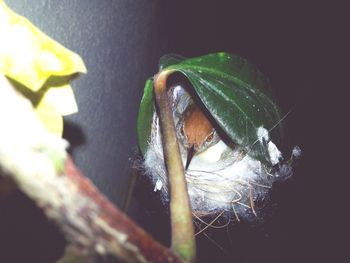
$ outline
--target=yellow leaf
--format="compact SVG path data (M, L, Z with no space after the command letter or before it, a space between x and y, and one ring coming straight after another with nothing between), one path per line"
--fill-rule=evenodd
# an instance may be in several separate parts
M59 77L53 80L44 85L38 92L34 92L19 83L10 80L11 84L15 87L18 92L22 93L32 104L39 116L38 116L49 131L53 131L56 135L61 135L63 129L62 116L63 116L75 113L79 110L78 109L73 91L71 87L68 83L69 78Z
M42 98L37 107L40 107L41 104L50 104L52 108L53 108L60 114L64 116L72 114L78 112L78 108L75 99L73 91L70 85L68 84L58 87L52 87L47 90L44 94Z
M46 35L32 24L29 20L15 13L7 7L4 1L0 0L0 72L22 84L35 92L38 91L51 76L65 76L80 72L81 73L86 73L86 68L80 56L67 49Z
M62 136L63 132L63 119L61 115L51 104L44 100L39 103L35 109L36 112L38 116L48 130L50 132L59 136Z

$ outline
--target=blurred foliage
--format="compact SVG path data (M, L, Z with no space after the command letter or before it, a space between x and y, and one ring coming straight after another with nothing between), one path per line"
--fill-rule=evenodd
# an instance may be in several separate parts
M67 49L49 37L37 28L27 19L15 13L6 5L4 1L0 0L0 72L10 79L13 85L32 102L40 118L48 129L50 131L61 136L63 131L63 122L62 115L68 115L78 111L73 91L68 82L79 73L86 73L86 69L83 61L80 56Z

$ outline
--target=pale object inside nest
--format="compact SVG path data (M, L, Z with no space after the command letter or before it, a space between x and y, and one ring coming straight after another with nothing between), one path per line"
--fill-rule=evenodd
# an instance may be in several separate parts
M256 212L254 208L254 202L265 199L266 196L274 181L291 176L292 170L289 164L283 164L284 169L275 169L274 172L259 161L251 157L241 148L237 146L228 145L216 134L218 138L215 142L207 147L202 151L194 155L185 172L188 190L194 215L199 217L212 214L227 212L230 216L233 215L238 219L256 216ZM161 191L162 202L167 203L169 200L169 196L167 182L167 176L163 153L162 142L162 138L157 114L155 113L153 117L151 139L145 155L144 167L147 175L151 178L155 186L154 191ZM187 157L187 150L181 138L181 117L188 106L193 102L188 92L182 86L176 86L169 89L169 97L172 98L172 106L176 132L179 138L179 143L183 164L186 165ZM282 154L274 143L270 140L268 131L263 127L259 127L256 132L259 140L265 140L268 144L268 150L271 162L274 167L282 166Z

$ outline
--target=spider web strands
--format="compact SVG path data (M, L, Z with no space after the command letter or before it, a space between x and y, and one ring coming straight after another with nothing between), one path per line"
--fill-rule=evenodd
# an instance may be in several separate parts
M232 193L234 194L234 198L229 202L225 202L222 200L218 200L209 196L204 196L209 200L216 201L214 202L230 203L233 214L235 219L239 222L241 220L235 208L235 205L239 205L251 210L255 217L258 216L255 208L254 201L254 193L253 189L256 187L260 187L266 189L270 189L271 186L262 184L249 180L227 178L227 176L224 176L217 173L198 170L188 170L186 174L187 180L190 183L205 194L215 193L215 194L219 193L223 194ZM228 210L223 208L220 212L217 212L217 216L215 218L208 222L203 219L206 215L213 215L214 211L211 214L210 212L201 214L201 212L193 213L194 218L202 224L204 224L203 228L194 235L198 235L210 228L218 229L223 228L229 225L232 220L230 217L223 225L214 225ZM225 181L226 185L220 185L216 184L214 190L209 190L204 187L212 187L212 183L217 181L214 179L204 180L195 173L202 173L213 174L220 177ZM248 203L242 203L243 196L240 190L236 190L237 186L241 187L245 187L248 191L247 195L248 199ZM199 224L196 226L199 227Z
M224 179L226 184L225 185L217 184L217 178L206 180L201 177L198 177L190 173L193 172L204 172L206 171L196 171L188 171L186 175L188 183L189 183L196 188L201 191L205 193L213 193L217 194L219 193L223 195L228 194L234 194L234 196L238 196L237 198L227 202L213 198L209 196L206 196L207 199L218 202L227 203L238 203L242 198L242 193L236 189L238 185L245 185L248 189L249 196L250 202L250 207L256 216L256 212L254 208L253 193L253 186L257 186L263 188L268 189L272 188L270 186L261 184L251 181L246 181L239 179L232 179L213 172L206 172L212 174L216 175ZM212 188L212 183L216 182L215 188L210 190L204 187Z
M208 223L204 221L204 220L199 217L194 213L193 214L194 217L203 224L206 226L200 230L196 234L195 232L195 236L196 236L203 232L210 227L213 228L223 228L227 226L230 222L230 220L228 220L228 222L223 225L217 226L213 225L215 222L216 221L222 216L225 211L224 209L223 211L218 214L213 220Z

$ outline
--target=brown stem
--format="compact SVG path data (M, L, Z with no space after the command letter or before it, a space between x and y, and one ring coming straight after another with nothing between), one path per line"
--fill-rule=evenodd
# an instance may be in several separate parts
M174 72L170 70L159 72L154 79L154 87L156 100L159 110L159 115L163 140L164 155L168 174L168 178L170 189L170 203L171 223L172 235L171 239L172 245L172 249L178 253L182 257L189 262L195 262L196 250L192 214L183 165L178 144L173 117L167 93L167 88L166 84L168 76Z
M132 262L182 262L166 248L157 242L116 207L105 198L87 178L83 177L70 159L69 157L66 162L65 170L68 177L74 185L78 186L79 192L83 195L89 198L98 209L98 220L91 220L90 230L96 231L98 237L110 242L111 247L115 246L119 246L119 249L112 250L113 254L120 257L121 256L126 260ZM81 216L88 219L90 215L96 213L96 210L87 205L81 208ZM115 238L112 237L118 233L125 236L124 237L121 243ZM76 235L72 238L76 239Z
M173 252L156 241L103 196L89 180L81 174L65 151L65 141L48 133L38 119L30 102L15 91L8 81L0 73L0 121L2 125L0 131L0 176L6 176L12 180L17 187L37 204L43 211L47 217L57 224L68 241L81 252L81 256L92 258L97 255L103 256L110 255L128 262L166 262L179 263L184 262Z

